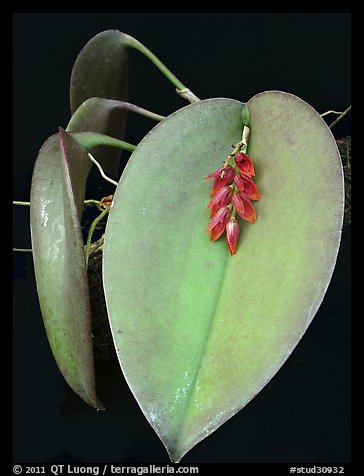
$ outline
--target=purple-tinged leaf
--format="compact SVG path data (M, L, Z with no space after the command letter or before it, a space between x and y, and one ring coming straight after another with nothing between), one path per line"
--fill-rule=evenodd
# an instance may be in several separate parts
M126 102L128 93L128 52L126 47L123 43L123 33L116 30L107 30L96 35L83 47L74 64L71 75L70 95L71 111L73 115L86 100L92 98L103 98ZM127 111L120 108L108 109L107 114L95 115L90 110L81 118L74 121L70 130L74 132L82 132L87 131L103 133L122 140L125 134ZM100 162L105 172L114 176L118 174L120 155L120 151L100 146L95 154L101 158Z
M128 103L120 101L93 97L87 100L80 106L72 117L66 129L69 132L92 132L104 134L122 140L124 136L126 114L128 109ZM120 150L102 145L96 147L93 153L97 158L105 172L113 176L117 176L119 166ZM92 164L90 162L89 170Z
M47 336L55 359L63 376L76 393L89 404L97 408L103 407L97 398L95 388L90 306L87 276L80 223L80 217L82 212L88 165L87 150L80 146L66 131L60 130L59 134L52 135L43 145L38 155L34 168L31 187L31 196L30 219L33 256L38 295Z
M74 64L71 75L70 94L71 111L72 115L84 101L92 97L96 97L119 100L126 100L128 89L128 51L126 47L123 43L123 33L117 30L108 30L100 33L90 39L80 52Z

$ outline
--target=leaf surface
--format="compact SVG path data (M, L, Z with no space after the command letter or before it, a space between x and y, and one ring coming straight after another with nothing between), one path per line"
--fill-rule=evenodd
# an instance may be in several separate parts
M123 33L117 30L107 30L98 34L89 40L87 44L83 47L75 61L71 75L70 95L71 109L72 114L76 111L79 106L86 100L92 97L97 97L118 100L126 100L128 87L128 51L123 42Z
M106 30L93 37L83 48L76 59L72 70L71 77L70 93L71 111L74 116L71 123L66 130L73 132L81 132L88 131L102 133L122 140L125 134L127 111L121 107L103 108L103 113L100 113L100 106L107 104L96 99L97 98L115 100L115 102L127 100L128 92L128 52L123 40L123 33L116 30ZM101 157L100 161L105 172L114 176L118 174L120 151L100 146L95 153ZM95 99L79 114L75 114L82 104L91 98Z
M243 104L236 100L221 98L209 99L185 107L161 122L144 138L133 153L119 183L106 228L103 263L104 288L113 337L123 372L144 414L163 442L172 460L178 463L184 454L245 406L273 377L297 345L318 309L331 278L339 246L343 214L343 179L340 157L331 132L317 112L296 96L278 91L271 91L254 96L249 102L251 133L248 153L253 158L256 174L255 181L262 195L260 201L255 203L257 218L256 224L242 223L237 253L231 258L223 238L212 244L205 230L209 220L207 205L211 183L202 179L219 167L241 137L241 115Z
M32 179L30 217L32 245L36 282L40 305L47 336L55 359L63 376L76 393L89 404L97 408L103 407L97 398L95 388L90 306L88 285L80 220L82 212L88 166L87 150L80 146L66 131L60 130L59 134L52 135L43 145L38 155L34 168Z

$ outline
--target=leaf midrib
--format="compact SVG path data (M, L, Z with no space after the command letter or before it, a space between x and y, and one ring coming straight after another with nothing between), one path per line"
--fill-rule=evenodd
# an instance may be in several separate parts
M212 333L213 326L216 319L217 311L219 308L220 301L225 287L225 283L230 257L227 250L226 250L224 270L220 279L219 291L215 300L210 317L209 324L207 328L206 334L197 363L197 367L191 384L187 392L185 408L182 415L181 422L176 432L177 434L177 443L175 452L173 453L181 459L188 450L189 448L185 449L180 447L181 437L183 433L186 423L189 411L191 407L192 398L196 390L196 385L199 379L209 340ZM185 452L180 454L178 450L183 449Z

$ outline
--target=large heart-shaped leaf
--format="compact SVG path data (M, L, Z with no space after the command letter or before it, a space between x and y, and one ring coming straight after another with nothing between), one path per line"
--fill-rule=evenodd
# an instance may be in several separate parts
M124 35L118 30L107 30L96 35L83 47L74 64L71 75L70 93L71 111L75 116L68 130L75 132L89 131L103 133L123 140L125 133L127 110L115 107L107 110L107 114L100 114L98 107L94 114L95 102L85 108L85 114L75 114L81 105L90 98L103 98L120 101L126 101L128 93L128 51L123 41ZM100 146L97 153L102 159L102 164L105 172L116 176L119 168L120 151Z
M34 168L31 189L30 224L34 265L37 288L41 310L47 335L53 354L63 376L76 393L88 403L97 408L103 407L96 397L95 386L90 308L87 276L80 221L83 205L87 173L89 166L86 149L81 146L65 131L60 129L60 133L52 136L45 142L38 155Z
M257 220L255 224L243 223L237 253L230 257L224 239L211 243L205 229L209 220L206 205L209 199L210 184L202 179L217 168L231 151L231 145L240 141L242 102L223 98L205 100L181 109L155 127L136 148L120 180L106 229L103 262L104 287L114 341L123 372L144 414L165 445L172 460L179 461L184 454L247 404L278 371L303 335L321 303L332 274L339 245L343 213L343 180L340 158L331 132L316 111L294 95L274 91L260 94L249 100L251 136L248 152L254 159L257 184L263 197L256 203Z

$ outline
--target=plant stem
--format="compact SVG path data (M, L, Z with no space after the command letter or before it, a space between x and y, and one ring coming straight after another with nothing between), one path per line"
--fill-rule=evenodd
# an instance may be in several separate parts
M148 58L161 72L176 88L178 93L184 97L191 102L195 102L200 100L170 71L147 47L133 37L127 34L123 34L123 43L127 46L133 48L137 50Z
M19 205L26 206L30 206L30 202L17 201L13 201L13 205Z
M84 206L100 206L101 202L97 200L90 199L88 200L84 200Z
M181 90L186 89L186 87L153 53L139 41L133 37L127 34L123 34L123 41L125 45L137 50L148 58L172 83L177 89Z
M351 111L351 105L343 112L342 112L340 116L334 121L329 125L330 130L331 129L340 121Z
M200 100L190 89L186 88L182 90L180 90L176 88L176 92L182 97L189 101L191 103L199 102Z
M128 102L109 99L96 98L92 97L83 102L79 107L74 113L69 122L66 129L69 132L77 132L85 116L89 115L89 110L93 111L92 104L96 103L97 106L98 102L100 108L102 103L106 103L105 108L109 103L110 110L114 108L133 112L149 118L153 120L159 121L163 120L165 116L160 115L138 106Z
M319 115L322 117L323 117L330 114L334 114L339 115L344 113L342 111L338 111L330 110L328 111L327 111L322 114Z
M108 207L97 217L96 218L92 223L89 230L86 244L85 253L86 269L88 265L88 264L90 249L91 244L92 236L97 225L109 211L111 207Z
M97 200L89 199L90 200L85 200L84 203L85 206L99 206L101 202ZM13 205L17 205L30 206L30 202L13 201Z
M156 121L160 121L164 119L165 119L166 116L160 115L156 113L154 113L148 110L133 104L132 103L124 102L124 108L129 111L137 113L143 116L151 119Z
M114 147L125 150L131 151L131 152L135 150L136 146L127 142L123 141L107 135L99 133L89 132L75 132L70 134L75 140L88 149L92 148L99 145L104 145Z
M115 181L106 176L101 166L97 161L91 154L92 153L88 153L88 156L92 162L96 165L100 172L100 173L105 180L111 183L116 186L118 185L118 182Z
M17 248L13 248L13 252L32 252L32 249L27 249Z

